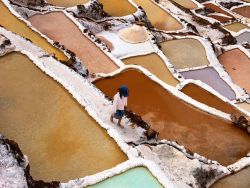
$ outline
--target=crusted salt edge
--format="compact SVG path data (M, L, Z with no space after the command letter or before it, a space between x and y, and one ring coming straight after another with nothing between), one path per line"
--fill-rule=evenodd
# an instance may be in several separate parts
M245 113L247 112L241 108L231 101L219 93L211 87L205 83L199 80L187 79L185 81L177 85L176 88L180 90L180 91L187 85L191 83L192 84L194 84L202 88L210 93L211 93L224 102L232 106L236 109L240 111L246 115L249 115L249 113Z
M72 15L65 10L62 12L76 25L84 36L90 40L103 52L119 67L122 67L124 64L118 59L114 57L115 56L111 54L111 53L106 50L103 49L106 48L104 44L103 43L99 44L98 45L95 41L96 37L95 36L91 37L90 37L85 33L82 31L85 29L87 29L79 23Z
M215 5L219 7L223 10L227 12L233 16L234 17L241 20L242 23L243 21L243 23L248 25L250 28L250 19L243 16L233 11L233 9L227 9L219 4L217 1L218 0L212 0L212 1ZM242 5L241 5L237 6L234 7L237 8L242 7ZM246 5L247 3L245 2L244 3L243 5L247 6Z
M91 176L86 176L86 177L75 180L70 181L67 183L61 183L60 186L61 188L78 187L84 187L96 184L109 178L111 178L116 175L118 175L124 172L133 168L140 167L146 167L152 174L164 187L173 188L174 186L170 180L166 177L164 172L153 162L149 160L141 159L131 159L127 161L123 163L122 163L111 169L109 169Z
M63 50L58 48L55 46L54 45L54 41L49 38L45 35L43 34L35 28L32 25L32 24L21 16L13 9L8 0L2 0L2 1L5 5L16 18L23 22L32 30L36 33L40 35L43 38L50 44L60 51L65 54L66 57L69 57L67 53Z
M150 40L144 41L146 42L137 43L133 44L126 42L119 38L118 34L114 32L110 31L103 31L99 33L98 32L97 36L102 36L111 41L114 47L114 49L110 52L117 58L123 59L124 57L133 56L144 54L152 53L154 51L153 46ZM148 36L151 37L153 36Z
M9 150L8 146L5 146L1 144L0 145L0 187L17 188L17 187L28 188L27 182L25 177L24 168L26 167L25 163L24 166L19 166L16 159L14 155L7 150ZM4 138L0 133L0 138L2 139Z
M34 63L37 66L43 71L57 81L59 81L56 79L59 79L56 74L51 71L51 67L48 66L51 66L53 62L55 67L56 64L57 73L60 69L61 72L63 70L68 72L72 76L74 75L76 78L74 79L80 79L84 82L81 83L89 84L91 88L92 87L95 88L86 80L85 80L77 74L55 60L53 58L49 57L44 57L40 58L34 57L31 53L24 50L22 48L19 43L19 45L17 45L19 50L23 53L27 55ZM107 124L101 123L102 121L97 117L96 116L94 110L93 111L89 105L85 107L86 111L98 122L100 122L102 127L108 129L108 134L115 139L115 140L120 148L127 154L129 158L133 158L138 155L137 150L129 146L125 143L123 141L119 136L116 131L108 126ZM75 92L70 86L65 83L62 84L60 81L60 83L72 94L74 94L74 98L80 102L81 105L86 104L84 105L89 104L89 101L86 101L81 95L80 97L80 92ZM15 39L20 39L20 37L7 31L4 32L4 29L2 29L4 34L5 33L10 37L12 41L13 37L16 42L17 40ZM160 178L160 182L163 182L164 185L164 180L166 177L162 174L161 178L157 176L156 178ZM153 166L151 165L155 163L151 161L147 162L150 163L149 166ZM35 47L36 50L40 50L38 53L42 52L40 51L42 50L37 47ZM154 172L153 168L152 170L154 174L159 174L158 172ZM42 59L46 59L46 61L42 62L41 61ZM79 98L83 100L79 101L80 99ZM33 43L29 43L29 45L31 44Z
M164 89L169 92L176 97L194 107L200 109L200 110L208 113L209 114L217 116L219 118L229 121L231 121L230 116L227 114L216 109L216 110L201 103L195 100L181 92L176 88L170 85L169 85L162 81L157 77L144 68L137 65L127 65L111 73L107 74L101 73L96 75L100 78L97 78L97 79L109 77L113 77L119 74L124 71L128 70L129 69L135 69L141 72L142 73L154 82L155 82Z
M180 36L176 37L179 39L188 38L192 38L198 40L203 46L206 52L206 54L207 58L210 63L209 66L213 67L220 76L229 86L234 92L236 95L236 99L244 99L242 100L249 98L249 96L242 88L235 84L233 82L230 76L225 70L223 66L224 65L221 65L214 52L212 48L212 46L207 40L197 36ZM190 70L192 69L187 69L187 71Z
M212 13L208 14L208 16L215 15L216 16L220 16L226 18L232 18L232 17L221 13L215 12L216 13ZM217 20L217 22L218 22L218 21Z
M246 32L250 32L250 28L247 28L243 29L237 32L231 31L227 29L225 30L227 30L234 36L232 37L237 37L242 34Z
M186 31L188 29L186 24L183 24L183 23L179 17L174 14L161 4L159 3L157 3L153 0L151 0L152 2L153 3L164 11L165 11L171 16L175 19L181 24L183 28L178 30L167 30L169 31L157 29L155 27L155 30L160 31L165 33L174 32L178 33L179 32ZM178 9L174 7L174 9L178 10Z

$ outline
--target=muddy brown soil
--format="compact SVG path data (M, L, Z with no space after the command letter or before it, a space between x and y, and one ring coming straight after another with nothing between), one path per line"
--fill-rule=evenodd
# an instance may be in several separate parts
M202 88L197 85L191 83L191 84L186 85L181 91L192 98L196 100L209 106L217 109L229 114L239 113L239 109L238 111L236 108L229 104L225 102L216 96Z
M25 56L18 53L12 53L1 58L0 59L0 132L8 138L16 141L25 155L27 155L30 163L30 173L36 180L53 181L61 181L63 182L99 172L113 167L127 159L126 155L122 152L115 142L109 136L84 109L79 103L75 101L69 93L55 81L40 70Z
M238 8L234 9L233 10L233 11L247 18L250 18L250 6L245 6L243 7Z
M75 53L77 57L79 57L90 72L91 73L108 73L112 72L119 67L106 55L95 44L82 34L82 33L79 29L70 19L65 16L63 12L55 12L42 15L35 15L29 18L29 20L33 26L41 32L46 35L53 40L58 42L63 45L67 48Z
M187 79L189 79L200 80L208 85L218 92L222 95L230 100L234 100L236 97L235 93L234 92L230 86L222 79L220 77L218 73L214 68L209 67L207 68L182 72L180 73Z
M249 80L250 70L250 60L244 52L243 52L239 49L233 49L235 50L230 50L219 56L219 60L229 74L232 78L233 82L237 84L243 88L246 89L247 92L250 93L250 84Z
M132 69L130 69L113 77L97 80L94 84L109 97L112 98L120 85L125 84L129 87L130 93L128 107L143 118L146 122L150 124L152 128L160 133L159 135L161 139L175 140L191 150L207 157L210 159L216 160L225 165L231 164L247 154L250 150L250 137L246 132L232 125L232 123L210 115L191 106L174 96L144 75L137 71Z

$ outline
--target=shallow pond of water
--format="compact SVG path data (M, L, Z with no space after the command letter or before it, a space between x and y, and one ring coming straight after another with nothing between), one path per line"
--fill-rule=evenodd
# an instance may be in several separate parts
M219 60L231 77L234 83L245 89L250 95L250 84L249 80L250 70L250 60L244 52L243 52L239 49L235 49L226 52L219 56Z
M246 167L248 168L242 170L239 172L232 175L230 175L216 182L211 188L244 188L249 188L250 186L250 167Z
M245 101L245 103L241 103L237 104L237 105L250 113L250 103L246 103Z
M58 6L65 7L72 7L80 4L84 4L90 1L91 0L47 0L48 3Z
M89 175L111 168L127 159L125 155L116 144L108 135L83 108L74 100L70 94L55 81L46 75L41 71L25 56L18 53L12 53L0 58L0 117L0 132L8 138L16 141L19 145L24 154L28 156L31 169L31 174L36 180L41 179L47 181L55 180L62 181L66 181Z
M210 68L205 68L197 70L194 70L183 72L180 73L187 79L201 80L201 81L205 83L211 87L219 93L230 100L234 100L236 97L236 96L234 92L230 86L222 79L220 77L217 71L213 68L209 67Z
M99 2L103 4L104 11L113 16L118 17L129 15L135 13L137 11L136 7L131 4L128 0L119 0L119 2L116 0L98 0Z
M202 5L206 6L204 7L211 9L216 12L219 13L232 17L232 15L222 9L218 6L212 3L207 3Z
M192 0L172 0L175 2L186 8L190 9L194 9L198 7Z
M136 70L130 69L113 77L97 80L94 84L102 91L111 98L116 94L118 86L125 84L129 87L130 93L128 107L137 114L142 116L143 119L152 126L152 128L159 132L160 139L176 140L181 145L183 145L191 150L207 157L210 159L216 160L225 165L231 164L247 154L250 150L250 137L246 132L232 125L231 122L227 122L193 107L174 96L169 92L151 80L146 76Z
M54 53L56 57L60 59L61 60L66 60L68 59L60 50L55 48L37 33L31 29L23 22L14 16L4 4L1 0L0 2L0 25L4 26L7 30L9 30L23 37L30 39L33 43L49 53L53 54Z
M160 44L162 46L162 50L163 52L170 61L171 64L177 69L190 68L197 67L210 64L207 58L205 49L201 43L197 40L193 39L181 39L179 40L173 40L164 42Z
M112 60L100 49L91 41L86 37L83 34L75 24L68 18L67 18L63 12L55 12L42 15L35 15L29 18L29 20L35 28L39 30L42 33L46 35L53 40L58 42L63 45L68 49L74 52L82 61L84 65L88 68L91 73L108 73L112 72L118 68Z
M248 29L249 27L241 23L237 22L232 24L230 24L223 27L231 31L235 32L239 32L239 31L244 29Z
M158 181L146 168L142 167L138 167L136 168L130 169L126 171L125 172L115 176L107 179L95 185L89 186L89 188L116 188L114 187L125 188L163 188L163 187Z
M240 112L238 110L231 105L225 102L216 96L202 88L197 85L190 83L192 84L187 84L186 87L185 85L181 91L192 98L200 102L217 109L229 114Z
M247 18L250 18L250 6L246 6L242 7L233 9L233 12L235 12Z
M160 79L166 83L171 85L174 86L175 86L180 83L178 82L180 81L176 80L168 69L163 60L157 54L153 53L153 54L139 56L127 58L122 60L126 65L134 64L139 65L145 68L155 75Z
M233 18L231 18L217 15L209 15L207 16L215 19L223 23L226 22L227 22Z
M145 10L148 17L153 26L157 29L164 30L179 30L183 28L183 27L179 21L169 14L164 10L150 0L132 0L139 6L140 6Z
M250 43L250 32L248 31L245 32L236 37L237 43L239 44L246 43Z

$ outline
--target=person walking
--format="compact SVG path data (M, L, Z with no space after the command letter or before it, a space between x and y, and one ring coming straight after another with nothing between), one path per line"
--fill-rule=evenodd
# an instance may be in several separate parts
M127 107L127 102L129 94L129 91L127 86L125 85L123 85L118 88L118 92L114 95L113 100L113 113L111 115L110 120L113 124L114 123L113 119L115 118L118 119L118 126L123 127L121 124L122 117L125 115L125 111Z

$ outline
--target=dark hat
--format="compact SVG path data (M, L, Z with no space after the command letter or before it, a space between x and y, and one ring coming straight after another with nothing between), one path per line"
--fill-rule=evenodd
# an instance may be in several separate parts
M130 96L129 95L128 87L125 85L123 85L119 87L119 92L120 92L122 96L126 97Z

